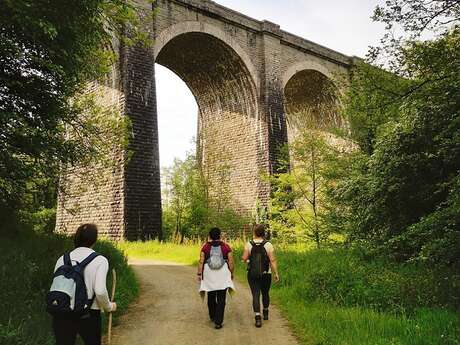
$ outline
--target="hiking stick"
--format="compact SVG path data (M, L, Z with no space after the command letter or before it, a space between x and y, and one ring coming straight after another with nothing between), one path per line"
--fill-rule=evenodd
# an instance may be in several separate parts
M116 272L114 268L112 271L112 280L113 278L112 284L111 299L112 303L114 301L114 297L116 285ZM111 343L112 327L112 312L109 313L108 332L108 345L112 344Z

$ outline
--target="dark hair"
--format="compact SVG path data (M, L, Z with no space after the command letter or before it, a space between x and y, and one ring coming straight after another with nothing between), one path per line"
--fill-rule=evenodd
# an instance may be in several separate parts
M221 234L221 230L219 228L215 227L209 231L209 236L213 241L217 241L220 240Z
M260 237L265 237L266 233L266 225L262 224L258 224L254 225L253 231L255 235L255 236Z
M94 245L94 244L97 240L98 234L98 229L96 225L94 224L84 224L79 227L78 228L75 234L74 241L75 248L80 247L88 247L88 248Z

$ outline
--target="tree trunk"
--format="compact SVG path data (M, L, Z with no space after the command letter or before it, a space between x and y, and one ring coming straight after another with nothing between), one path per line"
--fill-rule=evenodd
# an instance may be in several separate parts
M318 249L320 248L320 239L321 241L320 234L318 225L317 204L317 190L316 169L316 160L315 149L313 146L312 149L311 153L312 163L312 206L314 214L314 236L316 244Z

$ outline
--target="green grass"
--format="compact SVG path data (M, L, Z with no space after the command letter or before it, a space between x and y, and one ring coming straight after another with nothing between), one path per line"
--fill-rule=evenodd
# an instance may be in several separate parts
M315 250L308 246L290 246L279 248L277 252L282 280L280 284L273 284L272 297L291 325L301 344L324 345L460 345L459 287L460 279L455 270L448 272L441 272L413 265L397 265L378 260L366 260L352 251L340 249L330 250ZM200 244L179 245L168 243L150 242L138 243L122 243L118 246L132 257L178 262L191 265L197 262ZM240 261L242 243L232 243L236 260L236 276L239 281L245 282L245 267Z
M45 310L45 296L50 286L52 279L52 274L56 260L64 252L72 249L72 242L68 238L51 235L39 235L32 232L12 237L0 237L0 298L2 310L0 314L0 345L50 345L54 343L51 331L51 319ZM116 268L118 281L115 299L118 303L119 310L114 317L115 324L117 317L125 311L128 305L138 295L138 286L132 271L127 265L126 259L121 252L108 242L103 241L98 243L95 249L108 258L111 268ZM110 275L108 279L110 288L112 279Z
M143 259L150 259L162 261L170 261L190 265L198 263L201 245L198 243L189 243L186 245L182 245L171 243L166 243L157 241L141 242L129 242L126 241L117 243L117 247L127 255L132 258Z
M274 288L272 293L275 300L289 321L302 344L329 345L387 345L391 344L412 345L459 344L459 316L443 310L420 309L409 317L397 314L378 312L368 308L348 307L340 307L321 302L305 303L286 289L278 289Z

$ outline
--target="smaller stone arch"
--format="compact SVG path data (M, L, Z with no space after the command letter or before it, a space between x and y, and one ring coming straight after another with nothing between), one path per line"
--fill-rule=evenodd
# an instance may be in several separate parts
M287 84L291 79L295 75L300 72L304 70L314 70L320 72L333 82L337 82L336 75L328 68L324 65L318 62L309 60L310 61L303 61L296 63L288 68L283 75L282 80L282 86L284 91Z
M310 129L328 131L333 128L340 128L343 124L342 120L338 113L338 96L339 90L334 79L330 77L331 73L323 69L324 73L316 69L309 68L305 69L298 66L291 69L286 76L283 89L284 107L288 129L288 137L295 137L297 132ZM308 67L312 67L310 63L302 66Z
M187 21L175 24L165 29L155 36L154 57L156 59L161 51L171 40L180 35L188 33L197 32L208 34L222 41L235 51L238 56L240 57L251 76L252 80L257 91L260 91L260 80L258 77L258 73L249 56L239 44L230 36L218 28L210 24L196 21Z

